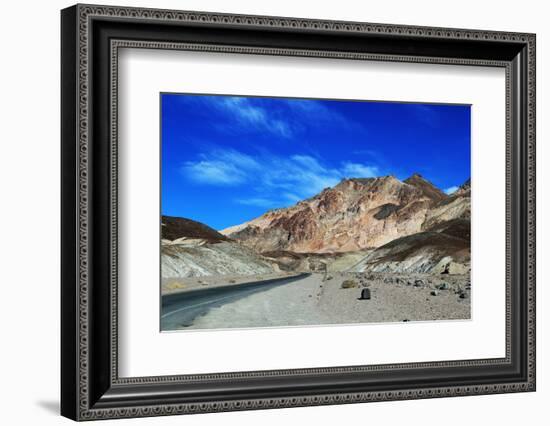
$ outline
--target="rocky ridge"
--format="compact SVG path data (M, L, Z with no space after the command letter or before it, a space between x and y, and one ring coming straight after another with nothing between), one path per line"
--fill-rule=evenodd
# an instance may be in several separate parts
M161 266L163 278L182 277L197 277L217 275L250 275L267 274L279 271L277 262L262 256L247 247L232 240L206 225L199 222L184 218L167 216L162 216L161 229L162 240L161 253Z
M249 222L220 231L224 235L241 242L245 245L259 252L265 252L285 250L300 253L316 252L321 253L348 252L379 247L396 239L428 230L436 225L456 219L469 219L470 211L469 189L464 186L451 196L447 195L417 173L402 182L392 175L375 178L365 178L345 179L332 188L327 188L310 199L304 200L289 208L272 210Z
M229 241L229 238L210 227L202 223L190 219L163 215L161 218L161 238L165 243L174 242L174 243L183 242L186 240L203 240L204 242L215 243L223 241Z
M162 216L162 259L163 277L222 275L236 274L243 275L266 274L278 271L320 272L343 271L349 272L467 274L470 269L470 180L451 195L447 195L417 173L402 182L393 176L345 179L332 188L326 188L322 192L291 207L272 210L249 222L219 232L203 224L187 219Z

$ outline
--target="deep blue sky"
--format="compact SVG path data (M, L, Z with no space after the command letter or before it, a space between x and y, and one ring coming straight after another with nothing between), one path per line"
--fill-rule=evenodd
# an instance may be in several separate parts
M391 174L402 180L417 172L443 190L451 190L470 177L470 106L446 105L269 98L172 94L161 94L162 158L162 214L184 217L199 221L219 230L249 220L262 214L268 209L293 205L299 200L316 194L326 187L336 185L342 178L381 176Z

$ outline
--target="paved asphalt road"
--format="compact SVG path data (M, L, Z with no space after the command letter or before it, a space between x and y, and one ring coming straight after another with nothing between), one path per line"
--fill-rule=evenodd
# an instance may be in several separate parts
M266 280L257 282L204 289L199 289L173 294L162 296L161 330L164 331L180 329L191 326L195 318L206 313L212 308L221 306L248 296L252 294L268 290L275 287L288 284L306 278L312 274L304 273L296 276Z

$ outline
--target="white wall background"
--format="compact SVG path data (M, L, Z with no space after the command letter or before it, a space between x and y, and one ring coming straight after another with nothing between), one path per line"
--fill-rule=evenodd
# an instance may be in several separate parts
M0 325L1 329L0 374L0 417L5 425L32 424L69 424L68 420L58 416L59 390L59 69L59 10L73 3L65 1L53 0L47 2L31 1L11 2L2 6L0 86L0 183L2 204L0 208ZM538 175L538 391L534 393L413 401L201 415L195 416L109 421L101 424L134 424L243 425L318 424L361 424L454 425L477 424L483 421L498 425L514 425L529 421L536 425L546 423L550 398L550 292L546 287L549 275L545 262L550 256L550 238L548 222L543 219L550 216L550 171L546 164L550 159L550 150L547 144L550 128L545 118L549 116L550 34L544 2L535 0L513 1L506 0L445 2L434 0L367 2L341 0L332 2L284 0L253 1L249 0L208 0L114 1L103 0L103 4L120 4L136 6L390 23L532 32L537 33Z

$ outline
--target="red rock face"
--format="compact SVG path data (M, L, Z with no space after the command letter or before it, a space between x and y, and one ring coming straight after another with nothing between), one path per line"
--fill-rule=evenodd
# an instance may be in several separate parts
M392 176L376 178L345 179L333 188L327 188L317 195L288 208L271 211L245 224L221 232L261 252L281 250L297 252L343 252L378 247L395 239L420 232L429 215L431 226L439 221L452 220L455 213L464 216L465 206L469 206L469 200L462 200L462 194L449 197L419 175L414 175L402 182ZM453 201L451 210L444 205ZM454 198L461 198L461 204L455 203Z
M319 195L320 199L318 206L320 213L326 215L330 215L338 212L343 204L344 200L343 192L333 189L329 189L325 190Z
M307 205L304 208L297 211L290 216L282 216L278 217L273 221L271 226L275 228L280 228L287 232L289 236L289 239L295 242L312 240L316 237L317 225L316 217L311 207Z

